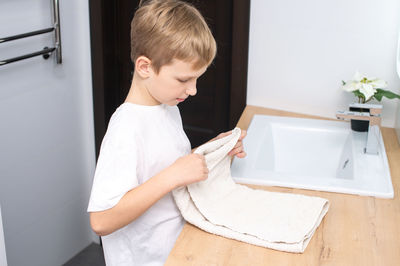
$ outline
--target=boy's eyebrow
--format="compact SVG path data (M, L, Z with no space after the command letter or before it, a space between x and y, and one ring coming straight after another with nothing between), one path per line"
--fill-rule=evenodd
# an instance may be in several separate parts
M203 70L205 71L198 74L200 75L196 75L190 76L192 75L187 75L183 74L181 77L180 74L177 74L176 77L180 79L196 79L203 75L206 70Z
M181 76L178 74L177 76L181 79L196 79L203 75L204 73L204 72L198 75L198 76L196 75L192 76L188 75L188 76L183 75Z
M178 74L178 78L183 79L190 79L197 78L197 76L179 76Z

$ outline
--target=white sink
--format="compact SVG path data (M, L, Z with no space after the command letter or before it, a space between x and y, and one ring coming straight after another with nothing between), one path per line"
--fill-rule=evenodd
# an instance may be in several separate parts
M232 164L231 171L233 179L239 183L288 187L363 195L387 198L393 198L393 187L391 181L390 173L382 136L379 136L380 140L378 155L370 155L364 153L367 136L366 132L361 133L352 131L348 122L259 115L255 115L248 129L248 134L244 141L247 155L244 159L235 159Z

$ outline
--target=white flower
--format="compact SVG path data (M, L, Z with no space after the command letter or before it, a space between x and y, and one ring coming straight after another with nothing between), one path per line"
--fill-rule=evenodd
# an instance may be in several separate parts
M342 86L343 90L350 92L358 90L361 88L361 84L360 82L350 81L348 82L344 85Z
M366 101L367 101L376 93L376 89L371 85L367 83L362 83L362 85L360 89L360 91L365 97Z
M353 77L353 81L356 82L360 82L362 81L364 77L357 71L356 72Z
M371 79L369 83L374 88L380 88L382 89L387 87L387 85L386 81L379 79L374 78L376 79Z
M352 80L349 81L343 85L342 89L346 91L351 92L359 90L364 96L365 97L365 101L367 101L372 98L377 91L376 89L381 88L386 88L387 84L384 80L378 79L374 77L368 77L364 75L361 74L357 71L354 75Z

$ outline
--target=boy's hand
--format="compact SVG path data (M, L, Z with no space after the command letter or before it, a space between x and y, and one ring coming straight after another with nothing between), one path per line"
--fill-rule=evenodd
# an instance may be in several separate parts
M246 152L244 151L243 144L242 140L246 137L247 133L246 130L241 130L241 135L238 140L236 144L232 150L227 154L230 156L235 156L239 158L243 158L246 156ZM228 135L232 134L232 131L228 131L220 134L216 137L209 141L211 141L216 140L224 137Z
M165 169L170 177L172 178L174 183L177 187L186 185L197 182L202 181L208 178L208 169L205 161L205 157L202 155L193 153L188 155L178 158L171 166Z

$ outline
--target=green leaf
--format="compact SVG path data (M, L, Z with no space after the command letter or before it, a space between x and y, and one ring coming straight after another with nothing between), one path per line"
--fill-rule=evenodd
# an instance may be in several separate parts
M381 101L383 96L389 99L393 99L396 98L400 99L400 95L394 93L390 91L381 89L377 89L377 91L374 95L374 98L378 100L379 101Z
M363 94L358 90L352 91L353 94L357 97L358 97L359 103L365 103L365 98L364 94Z
M383 94L382 92L378 91L378 88L377 91L374 95L373 97L380 102L382 100Z
M342 80L342 84L343 86L347 83L346 82Z
M364 99L365 98L364 94L363 94L358 90L354 90L356 91L352 91L355 96L359 98L363 98Z

